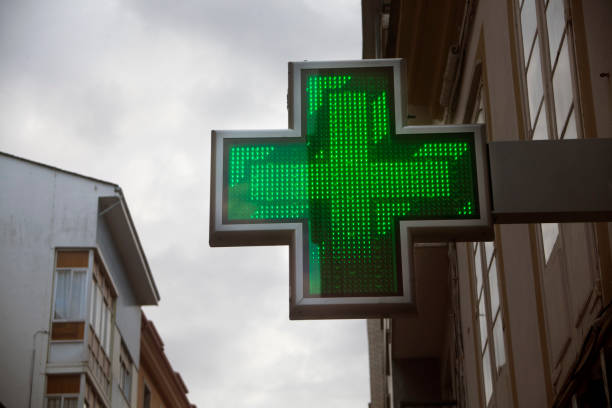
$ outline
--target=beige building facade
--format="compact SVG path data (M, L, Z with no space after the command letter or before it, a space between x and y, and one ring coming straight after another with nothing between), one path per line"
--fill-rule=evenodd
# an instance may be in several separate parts
M612 287L612 223L593 223L496 224L495 241L425 245L415 248L418 315L368 321L372 407L602 407L611 406L612 374L612 338L610 334ZM362 0L363 58L404 58L406 62L409 124L434 124L485 123L489 141L612 138L612 2L605 0L432 0L428 1Z
M140 368L137 381L138 395L137 408L195 408L195 405L191 404L187 396L188 390L180 374L173 369L165 353L163 342L152 321L148 320L143 312L141 323L141 329Z

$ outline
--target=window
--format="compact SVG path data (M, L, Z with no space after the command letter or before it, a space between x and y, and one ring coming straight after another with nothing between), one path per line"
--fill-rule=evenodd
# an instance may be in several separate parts
M575 98L571 71L572 55L571 31L569 27L569 8L565 6L565 0L517 0L520 19L524 65L524 76L526 85L527 103L529 113L528 128L529 137L533 140L562 139L575 139L579 137L578 128L576 122L578 113L576 111L577 104ZM549 259L559 234L559 224L541 224L540 231L542 238L545 264Z
M83 341L85 333L87 298L87 287L89 268L89 250L60 250L56 251L53 294L51 336L51 341Z
M500 297L497 260L495 244L490 242L473 243L473 254L474 277L476 284L476 291L475 295L478 306L478 311L480 350L485 396L485 400L488 406L493 393L493 387L502 369L506 364L506 358L504 332Z
M45 408L77 408L78 398L80 388L81 374L63 374L61 375L48 375L46 379L46 387Z
M143 408L150 408L151 406L151 393L147 385L145 383L144 387L143 398Z
M477 353L482 371L482 378L485 401L488 407L494 391L494 387L499 374L506 363L505 345L498 278L497 260L494 242L485 242L483 243L473 243L471 252L475 287L473 299L478 311L478 331L479 345ZM481 76L483 69L479 66L475 73L473 90L474 98L471 113L466 119L474 123L486 123L486 96L484 83Z
M56 268L56 272L54 314L54 320L62 320L66 321L75 320L82 320L85 318L86 280L87 269L65 268Z
M100 266L100 262L96 259L93 272L92 296L90 302L90 323L94 333L98 339L100 344L108 356L110 353L110 343L112 327L112 312L111 314L113 299L111 293L109 280L102 271Z
M129 403L130 400L131 393L132 371L132 365L130 357L124 344L122 342L121 346L120 359L120 371L119 386L124 396Z
M95 253L92 269L91 296L89 303L89 338L88 345L89 355L88 360L91 371L103 390L108 394L110 393L111 375L111 362L110 358L112 345L113 329L113 306L116 295L109 276L106 270L99 254Z
M46 408L77 408L78 398L77 396L53 396L46 398Z
M569 29L567 11L563 0L525 0L518 5L521 27L524 69L529 117L529 135L531 139L572 139L578 137L576 125L574 92L571 71L571 33ZM549 124L548 118L553 119ZM546 92L549 88L553 92Z
M99 408L105 407L105 405L102 401L102 399L98 393L93 385L87 380L85 391L84 402L84 407Z

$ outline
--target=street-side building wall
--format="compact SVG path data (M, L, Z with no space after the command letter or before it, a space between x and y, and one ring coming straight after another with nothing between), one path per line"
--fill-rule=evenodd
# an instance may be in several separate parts
M559 233L551 250L545 255L543 230L539 225L506 225L496 226L496 245L499 281L504 319L504 334L509 361L508 368L493 374L493 399L497 407L510 403L516 406L549 406L561 391L573 365L579 356L585 336L604 305L606 277L600 265L610 253L609 240L607 248L597 241L597 224L559 224ZM481 81L487 102L485 106L487 129L491 140L530 140L529 124L524 123L527 117L525 101L529 92L522 68L520 39L519 7L517 2L508 1L505 7L500 7L498 2L480 1L476 12L459 88L458 108L455 113L455 122L464 122L469 115L469 95L476 81ZM575 112L583 112L582 129L578 131L578 137L609 137L609 115L589 115L590 106L610 106L609 95L604 95L601 86L591 87L585 79L600 80L589 67L590 62L604 66L601 55L607 55L607 67L612 62L611 53L601 48L610 34L596 21L603 15L612 16L609 2L565 2L565 13L574 19L574 31L568 31L568 43L576 49L573 82ZM472 260L470 244L458 244L460 255ZM468 387L479 386L482 400L484 377L481 369L479 382L468 382ZM473 288L467 293L465 287L463 296L473 300L472 310L478 310ZM462 313L462 323L474 322L474 315ZM597 56L578 57L591 49L601 51ZM473 78L477 65L481 66L481 78ZM580 16L590 17L594 24L582 20ZM507 370L511 381L502 381ZM578 43L587 38L585 49ZM597 127L589 121L589 116L596 121ZM473 276L473 261L469 273Z
M493 243L456 243L458 305L448 311L458 317L461 333L455 357L462 359L463 392L456 406L477 407L541 407L559 403L564 407L573 400L580 407L581 398L595 398L588 390L575 388L569 400L562 395L569 388L568 382L584 352L584 341L605 317L606 306L612 299L612 228L610 223L542 224L496 225ZM449 104L441 109L434 94L428 99L435 107L423 106L413 112L444 112L444 117L425 118L450 123L485 123L489 141L612 137L612 48L608 45L612 34L612 2L601 0L585 2L578 0L483 0L476 2L460 2L467 12L461 28L444 26L449 3L441 2L435 7L427 2L382 2L373 20L389 21L379 39L392 38L374 48L386 50L381 56L411 58L419 54L412 45L427 42L427 27L437 26L443 32L461 32L456 41L461 56ZM439 70L439 62L422 69L423 58L407 68L409 77ZM407 11L438 20L426 27L401 26L412 21ZM445 355L453 345L451 340L440 354L442 363L441 376L446 376ZM602 369L589 381L603 390ZM368 14L364 12L364 27L374 26L367 22ZM609 350L601 354L602 361L609 358ZM364 56L370 56L364 39ZM435 51L445 57L447 49ZM370 353L383 349L370 346ZM384 13L401 15L383 18ZM430 12L440 6L440 13ZM602 391L597 398L604 398Z

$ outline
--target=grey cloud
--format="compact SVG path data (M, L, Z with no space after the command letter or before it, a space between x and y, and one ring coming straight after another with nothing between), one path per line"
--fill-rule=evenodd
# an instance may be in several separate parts
M203 1L192 0L175 3L168 7L169 3L163 0L149 1L135 0L130 3L135 11L152 24L158 24L172 30L186 30L209 38L224 45L239 59L241 55L251 56L254 63L260 64L267 58L308 58L315 54L345 53L343 38L347 27L337 15L328 15L314 10L326 8L326 2L319 2L317 7L308 7L306 2L297 1L267 0L254 2L242 1ZM347 8L343 11L348 14L351 10ZM358 43L360 38L353 39ZM320 30L323 25L326 30Z
M330 1L316 3L292 1L183 1L79 2L66 0L50 2L21 1L0 3L0 111L0 150L121 184L162 297L161 306L146 308L145 314L156 323L174 368L181 373L190 391L190 399L199 406L334 407L365 406L369 398L365 325L363 321L288 321L288 247L234 248L208 248L208 200L210 129L286 128L287 61L305 59L359 58L359 2L337 5Z

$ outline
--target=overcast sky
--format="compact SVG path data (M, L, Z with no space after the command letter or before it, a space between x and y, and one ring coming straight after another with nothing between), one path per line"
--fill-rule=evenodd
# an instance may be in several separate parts
M218 0L48 1L0 0L0 151L116 183L122 186L162 298L159 307L145 307L145 313L157 326L174 369L180 372L189 390L189 399L200 407L366 407L369 400L366 324L364 320L330 321L288 321L288 247L238 248L208 248L210 129L286 129L287 61L357 59L361 56L360 0L284 0L236 1Z

